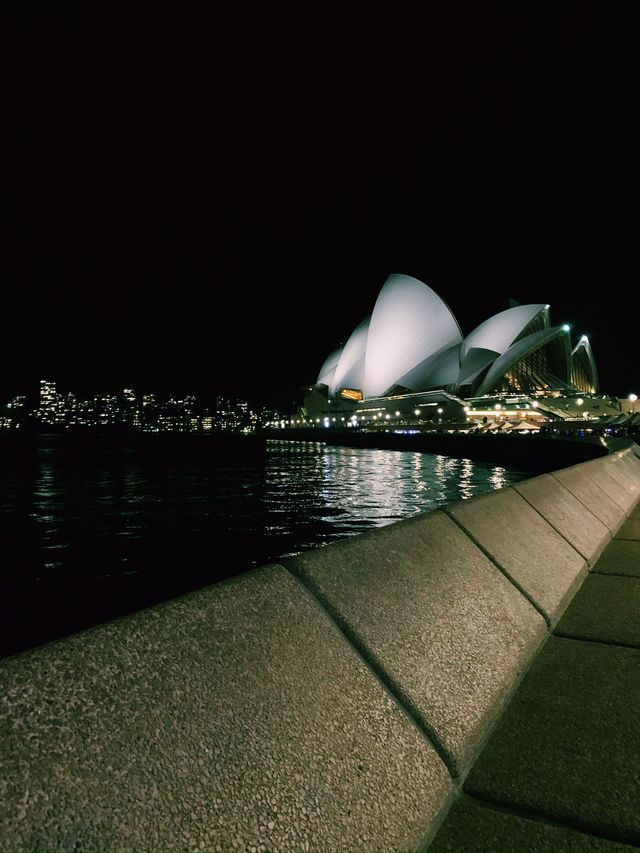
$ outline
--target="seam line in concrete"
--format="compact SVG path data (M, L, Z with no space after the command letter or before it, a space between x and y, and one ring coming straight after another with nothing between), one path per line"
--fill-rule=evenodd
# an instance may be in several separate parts
M581 552L555 525L552 521L545 516L534 504L530 502L526 496L517 489L517 483L512 487L538 515L586 562L589 567L593 564L589 557ZM596 559L599 557L608 542L606 542L598 553ZM566 489L561 483L559 484ZM594 514L589 511L592 516Z
M355 655L372 675L384 691L429 744L443 763L452 782L455 778L455 771L448 753L446 749L433 729L425 723L421 716L415 713L394 682L387 674L368 654L356 636L351 632L346 624L322 600L283 560L280 564L288 573L302 588L322 614L347 643Z
M591 479L591 484L604 495L607 499L612 501L621 512L625 513L626 518L626 512L622 506L603 489L598 483ZM584 503L579 494L578 494L563 483L559 478L555 477L555 472L551 472L551 475L562 485L590 512L594 514L588 505ZM622 522L613 528L603 520L599 519L604 526L610 531L611 537L618 528Z
M461 796L465 796L464 785L467 778L502 719L515 696L522 682L535 662L543 651L550 638L554 636L548 627L540 643L520 672L502 702L500 708L492 722L488 725L465 766L464 766L459 775L453 777L453 787L451 793L431 824L427 833L415 853L425 853L437 834L440 827L445 821L452 806Z
M512 577L510 573L499 564L495 558L476 538L460 521L451 514L447 506L439 507L459 528L470 540L500 572L520 593L543 618L548 629L551 627L551 619L541 608L518 582Z
M612 641L592 638L561 632L554 630L553 632L553 636L561 639L567 639L599 645L614 646L625 648L637 649L640 648L638 644L627 643L620 641Z
M591 570L590 575L599 575L605 577L630 578L633 579L638 579L638 575L630 575L623 573L614 572L598 571L597 564L595 568Z
M500 802L482 798L462 791L459 799L496 812L533 821L537 823L557 828L575 831L585 835L619 844L627 844L633 846L637 843L627 838L615 837L611 835L606 835L572 822L566 821L560 821L535 812L517 808Z

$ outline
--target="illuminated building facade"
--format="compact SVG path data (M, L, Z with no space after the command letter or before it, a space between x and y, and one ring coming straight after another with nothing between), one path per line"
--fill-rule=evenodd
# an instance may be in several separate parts
M332 423L373 412L378 408L393 422L390 401L397 400L398 411L405 417L412 406L435 407L445 418L465 410L467 402L478 398L520 395L535 397L599 393L597 369L588 339L583 335L572 350L569 325L551 326L549 304L516 304L485 320L465 337L451 310L431 288L413 277L394 274L387 279L379 293L372 311L356 328L344 344L331 352L320 369L315 385L307 389L301 412L311 420L328 419Z

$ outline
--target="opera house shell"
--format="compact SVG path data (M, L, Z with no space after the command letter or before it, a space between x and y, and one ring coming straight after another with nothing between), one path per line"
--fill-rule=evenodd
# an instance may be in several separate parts
M332 398L357 401L440 389L466 399L492 394L576 391L583 393L598 393L598 378L592 351L587 338L583 336L572 351L569 326L551 326L548 304L514 305L484 321L465 337L455 317L444 301L427 285L410 276L393 274L384 282L371 313L357 326L344 345L333 351L324 362L317 378L315 390Z

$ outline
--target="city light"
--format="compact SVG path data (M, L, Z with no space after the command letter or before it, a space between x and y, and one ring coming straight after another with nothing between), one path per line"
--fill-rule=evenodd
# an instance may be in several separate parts
M224 432L253 433L263 424L286 425L279 414L270 409L251 406L248 401L237 398L217 397L211 408L201 404L193 394L174 394L158 395L154 393L137 394L133 388L125 387L116 393L95 393L85 399L72 392L59 390L55 381L47 379L39 381L37 394L32 402L26 395L17 395L3 406L9 417L0 418L0 427L4 428L59 432L97 429L108 432L133 430L143 432L216 433Z

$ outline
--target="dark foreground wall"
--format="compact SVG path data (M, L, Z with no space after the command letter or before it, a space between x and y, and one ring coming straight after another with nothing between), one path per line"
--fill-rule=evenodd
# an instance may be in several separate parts
M2 661L0 665L0 849L13 851L100 850L361 850L410 851L423 845L459 778L464 775L528 665L596 559L640 497L640 448L631 444L617 453L394 524L247 574Z

